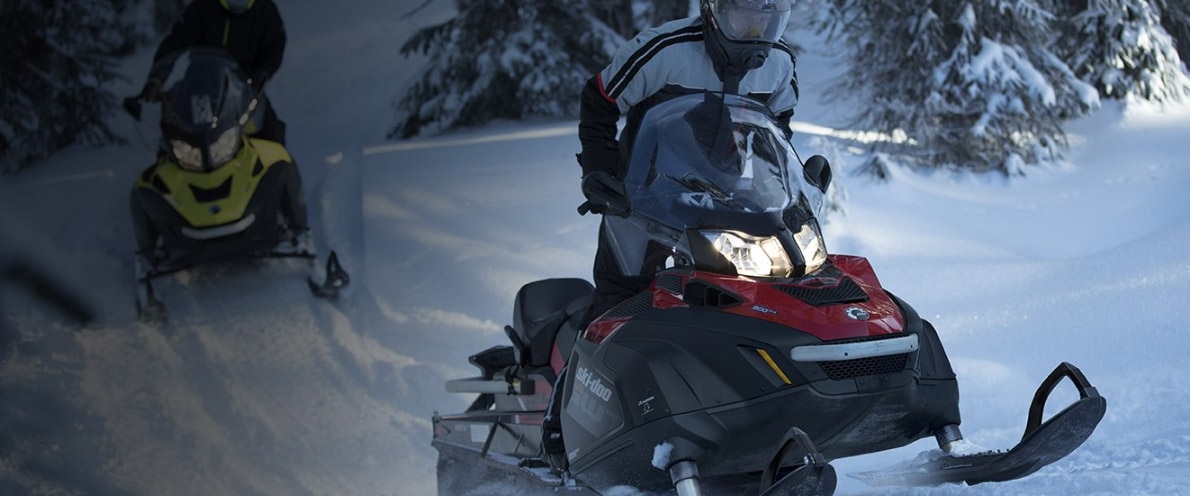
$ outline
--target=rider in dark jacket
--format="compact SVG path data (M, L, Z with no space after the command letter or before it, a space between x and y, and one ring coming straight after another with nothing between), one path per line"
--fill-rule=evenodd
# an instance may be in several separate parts
M272 0L193 0L185 9L171 31L161 42L154 56L154 65L140 94L124 100L124 107L139 120L141 100L156 101L165 75L154 72L170 69L170 65L158 63L183 50L196 47L211 47L223 49L237 62L240 68L249 78L249 83L256 92L264 111L262 126L251 135L256 138L285 144L285 127L263 94L264 85L280 67L286 43L286 33L278 9ZM296 168L289 168L281 180L286 187L285 204L281 207L288 220L286 228L295 246L308 240L308 221L301 179ZM137 255L145 259L144 266L151 267L160 255L156 251L158 237L144 205L155 200L147 199L151 195L134 189L132 196L132 213L137 240ZM156 162L146 172L156 167Z
M280 14L273 0L193 0L186 8L167 36L162 40L154 56L154 64L181 50L193 47L217 47L226 51L233 57L250 80L253 89L259 92L280 67L286 43L286 34ZM253 136L274 141L285 143L285 125L276 115L271 105L266 104L263 127ZM139 97L150 100L154 97L154 80L161 78L151 73Z

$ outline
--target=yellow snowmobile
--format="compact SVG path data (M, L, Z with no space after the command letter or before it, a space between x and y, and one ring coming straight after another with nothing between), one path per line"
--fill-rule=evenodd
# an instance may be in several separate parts
M138 312L143 320L162 320L166 311L152 284L155 278L206 263L244 257L293 257L310 259L316 266L317 256L311 239L299 171L283 144L252 135L260 127L264 105L234 60L221 50L204 48L185 50L159 63L154 70L155 97L161 101L161 141L156 161L138 176L131 195L131 209L137 241L136 267ZM333 252L329 253L322 279L312 276L309 284L317 295L330 297L350 281Z

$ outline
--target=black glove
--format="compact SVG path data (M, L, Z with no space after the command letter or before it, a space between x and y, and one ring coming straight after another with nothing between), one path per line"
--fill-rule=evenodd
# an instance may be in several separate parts
M133 97L128 97L123 100L123 107L128 114L132 116L136 120L140 120L142 108L139 97L137 96L131 96Z
M626 187L623 181L617 178L610 173L603 171L596 171L585 174L582 180L582 191L587 200L577 210L582 216L589 212L600 214L627 217L631 209Z

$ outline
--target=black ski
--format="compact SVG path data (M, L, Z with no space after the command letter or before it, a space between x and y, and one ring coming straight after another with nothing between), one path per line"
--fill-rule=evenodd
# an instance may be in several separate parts
M137 304L136 308L139 320L146 323L155 324L163 323L166 319L166 313L165 308L152 284L152 278L145 278L138 281Z
M807 434L794 426L787 433L762 474L757 489L759 496L828 496L834 493L837 481L835 470L817 449ZM780 474L780 469L791 454L800 455L803 462L801 466L785 474Z
M335 252L330 252L324 268L317 260L317 254L308 250L292 251L273 250L252 255L251 258L289 259L305 259L310 261L311 265L310 273L307 277L307 282L314 295L321 298L332 299L351 281L349 276L340 263ZM167 312L165 306L153 285L153 280L191 268L191 266L150 265L137 260L137 279L136 310L140 321L149 324L161 324L167 320Z
M321 298L336 298L340 290L350 282L350 277L342 267L335 252L331 251L327 259L325 266L325 272L321 282L317 281L312 274L308 279L308 283L311 290L315 295Z
M873 486L915 486L965 482L969 484L1004 481L1022 478L1068 455L1088 438L1105 414L1107 402L1088 381L1078 368L1063 361L1037 389L1031 408L1025 432L1019 444L1007 451L998 451L959 456L946 455L925 463L893 466L886 469L849 475ZM1041 419L1046 401L1055 386L1063 377L1070 378L1079 391L1081 398L1042 424Z

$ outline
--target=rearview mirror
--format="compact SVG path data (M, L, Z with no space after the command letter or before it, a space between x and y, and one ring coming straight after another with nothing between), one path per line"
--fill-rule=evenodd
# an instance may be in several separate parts
M833 174L830 165L826 158L820 155L813 155L805 163L803 168L804 176L807 182L816 187L825 194L832 180Z

